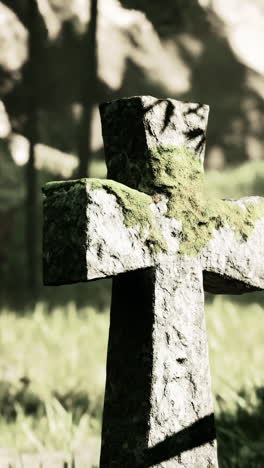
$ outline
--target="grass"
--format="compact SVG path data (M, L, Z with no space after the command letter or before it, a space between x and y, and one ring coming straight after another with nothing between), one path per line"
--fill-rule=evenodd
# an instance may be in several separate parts
M0 342L0 448L15 447L20 453L48 450L58 450L71 453L85 446L89 440L96 447L94 458L98 458L105 373L105 366L109 313L98 313L91 307L77 309L74 303L70 302L63 307L54 307L52 311L42 302L38 302L32 311L18 315L9 309L3 309L0 316L1 337ZM221 467L255 468L264 466L264 425L264 397L263 354L261 347L263 340L263 308L257 303L241 304L229 297L217 296L207 299L206 311L213 385Z
M1 310L0 321L1 336L0 346L0 448L9 447L15 448L20 452L25 452L48 450L60 450L71 453L85 445L87 439L93 439L97 445L99 440L105 376L105 366L108 325L108 313L96 313L94 309L89 307L78 310L73 302L69 302L65 307L55 307L51 312L44 303L38 302L33 311L18 315L7 309Z
M240 198L240 197L257 195L262 196L264 195L264 160L258 161L248 161L238 166L221 171L213 170L206 172L206 189L210 196L220 198Z
M233 298L225 296L216 296L212 302L207 304L206 310L212 380L215 404L220 464L221 468L260 468L264 466L264 401L263 348L263 306L256 302L247 303L247 297L244 303Z

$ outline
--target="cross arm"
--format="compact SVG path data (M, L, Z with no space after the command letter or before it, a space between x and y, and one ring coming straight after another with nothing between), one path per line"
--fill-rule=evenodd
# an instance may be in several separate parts
M90 179L83 179L74 181L48 183L43 187L44 199L43 256L44 284L49 285L64 284L106 277L137 269L146 268L154 264L155 253L165 248L163 239L150 208L152 200L150 196L127 187L122 184L110 180Z
M202 262L204 273L204 287L206 291L214 293L227 294L239 294L251 291L264 290L264 198L260 197L249 197L238 200L223 200L219 201L222 206L222 215L219 214L218 227L213 230L213 234L207 245L202 252ZM224 216L223 211L226 208L230 215Z

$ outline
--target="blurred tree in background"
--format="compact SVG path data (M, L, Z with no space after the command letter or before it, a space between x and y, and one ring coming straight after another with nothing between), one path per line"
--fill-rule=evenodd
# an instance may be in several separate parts
M164 0L161 9L159 1L139 0L6 0L0 2L0 39L2 46L0 52L0 208L1 217L0 240L1 273L5 276L1 288L19 289L33 291L41 285L41 248L40 244L41 218L40 185L48 180L105 174L98 104L103 101L131 95L151 94L158 97L169 97L206 103L211 106L208 134L206 165L208 169L223 169L229 165L236 166L246 161L263 159L264 122L263 115L264 71L259 44L263 41L264 20L263 3L259 1L220 0Z
M90 162L92 149L91 145L92 137L92 121L94 105L97 101L98 86L97 83L97 47L96 38L97 28L98 0L91 0L90 13L90 21L83 39L83 44L81 56L83 60L83 65L80 78L81 82L81 96L82 114L80 122L80 130L78 146L78 155L79 159L78 176L79 178L86 177L89 173L88 166Z

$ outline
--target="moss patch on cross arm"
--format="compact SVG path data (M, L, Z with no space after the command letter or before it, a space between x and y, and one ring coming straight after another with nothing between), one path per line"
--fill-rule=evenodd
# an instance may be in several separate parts
M225 226L231 227L234 231L235 236L246 241L253 230L257 220L264 216L264 202L256 203L252 202L241 206L231 201L219 200L207 200L204 191L204 174L202 166L196 154L190 149L183 147L176 148L171 146L152 148L150 157L153 179L156 189L161 191L168 197L168 209L166 216L177 219L182 222L182 235L179 253L191 256L196 255L205 247L212 236L214 229L219 229Z
M145 238L144 234L147 229L148 233L145 242L152 253L157 253L163 251L167 251L167 246L166 242L157 226L155 218L151 210L150 205L153 201L151 196L128 187L120 183L110 180L91 178L85 178L81 179L58 182L51 182L46 184L43 189L44 194L47 195L58 190L64 193L74 189L74 193L82 192L84 187L88 184L91 190L103 189L107 192L113 194L117 199L124 215L124 222L126 226L136 228L138 225L140 237ZM72 203L75 203L75 197Z
M128 187L124 185L111 180L93 179L82 179L85 183L89 183L91 190L102 189L109 193L115 195L122 209L125 225L128 227L135 227L139 226L139 233L142 238L146 230L148 230L148 234L145 241L147 245L153 253L157 253L161 251L166 251L167 247L166 242L156 224L155 218L151 210L150 205L153 201L151 196Z
M91 190L102 189L115 195L122 209L126 226L131 227L139 226L141 237L147 229L149 233L145 242L154 254L167 249L166 242L156 224L155 218L150 206L153 201L158 202L162 193L168 198L167 217L176 219L182 222L181 240L179 253L189 256L197 255L207 244L212 237L214 231L226 226L234 230L234 235L242 241L246 241L253 230L257 220L264 217L264 199L260 202L252 200L241 205L227 200L207 200L204 190L204 173L202 164L195 152L185 147L161 146L146 150L139 188L145 192L135 190L113 180L89 179L84 179L59 183L57 182L46 184L44 193L61 188L65 191L69 190L73 185L82 187L89 183Z

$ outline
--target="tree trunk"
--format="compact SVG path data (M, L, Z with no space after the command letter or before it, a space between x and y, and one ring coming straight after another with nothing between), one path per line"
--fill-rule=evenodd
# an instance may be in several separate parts
M84 49L83 58L83 69L81 87L81 96L82 114L80 124L80 129L78 147L79 166L78 169L78 178L87 177L89 173L89 168L91 157L92 120L92 113L97 100L97 50L96 37L97 27L98 5L98 0L91 0L90 11L90 21L83 42Z
M26 168L26 232L27 266L28 271L27 280L29 291L31 296L35 297L37 292L37 279L38 275L37 266L37 175L35 167L35 147L37 140L37 108L36 97L37 75L38 45L37 20L38 8L36 0L28 0L29 49L29 59L26 78L28 93L28 97L26 123L26 133L29 140L29 159Z

